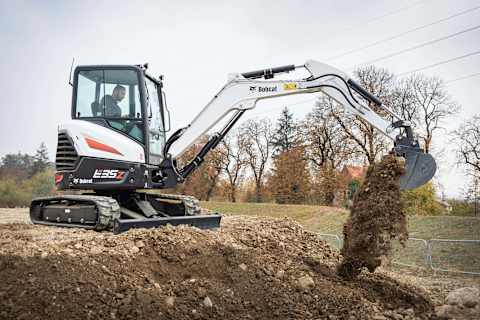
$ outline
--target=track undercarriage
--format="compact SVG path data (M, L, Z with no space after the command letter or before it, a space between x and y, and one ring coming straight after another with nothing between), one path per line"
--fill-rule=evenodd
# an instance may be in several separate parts
M38 198L33 200L30 207L30 218L33 223L53 226L82 228L96 230L111 230L115 233L120 233L132 228L151 228L169 224L174 225L186 224L204 229L214 229L220 226L221 216L217 214L201 215L201 210L198 200L189 196L162 194L154 194L135 192L104 193L73 195L66 195Z

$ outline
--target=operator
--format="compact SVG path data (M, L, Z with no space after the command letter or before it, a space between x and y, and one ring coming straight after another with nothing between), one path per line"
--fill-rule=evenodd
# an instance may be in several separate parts
M121 117L122 113L121 109L118 105L118 103L122 101L126 94L126 88L120 85L116 85L113 90L111 95L105 95L101 100L100 104L105 106L105 116L109 117Z

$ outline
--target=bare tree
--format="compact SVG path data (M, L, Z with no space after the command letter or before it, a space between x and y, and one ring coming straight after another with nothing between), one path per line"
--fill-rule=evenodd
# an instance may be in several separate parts
M176 191L185 194L193 195L201 200L209 201L218 185L219 179L223 169L224 159L224 152L221 151L222 146L217 146L217 148L209 152L205 158L204 162L187 178L187 182L176 187ZM208 136L203 136L186 151L181 157L179 161L183 163L187 162L193 158L205 144L209 140Z
M209 155L206 158L206 162L208 163L208 167L206 168L207 174L207 181L208 181L206 190L205 201L209 201L212 196L214 191L218 184L219 178L221 174L223 169L223 165L225 162L224 156L225 154L222 150L222 146L218 146L213 150L211 150Z
M232 202L236 202L236 196L238 188L244 176L244 170L247 164L246 157L246 140L237 130L236 132L232 132L223 139L220 143L221 147L218 151L222 153L223 164L222 167L228 183L228 188L227 192L229 200Z
M379 97L384 104L394 110L405 120L410 121L415 128L415 132L420 136L426 152L430 152L432 148L432 143L435 133L441 129L444 122L448 117L458 112L459 106L450 97L445 90L443 82L437 78L417 74L403 80L397 81L393 74L384 69L371 66L356 70L355 74L360 84L375 96ZM386 153L392 143L372 126L356 116L350 115L343 110L335 110L335 105L331 103L330 107L333 116L351 141L355 143L358 149L371 164L380 154ZM373 104L369 103L369 107L379 114L387 119L391 117L382 109Z
M445 119L454 114L458 113L460 106L454 102L445 90L444 84L441 79L434 77L429 77L419 74L414 74L408 80L412 92L415 108L417 115L415 118L417 132L423 141L424 148L427 153L431 151L433 137L435 132L443 128L442 126Z
M387 103L389 107L393 110L404 120L411 122L414 126L418 126L420 119L419 105L417 104L414 92L410 78L405 78L407 79L402 79L396 82L393 89L391 97Z
M256 202L262 202L262 192L264 184L264 178L268 162L273 150L272 138L274 133L272 123L267 119L255 120L251 119L244 123L240 129L239 134L242 135L245 140L245 151L247 164L252 172L255 184L255 192Z
M332 99L325 97L320 97L316 102L314 109L306 117L302 125L306 149L307 156L312 163L318 168L322 168L328 166L333 169L337 169L345 162L351 160L352 156L356 151L349 138L344 132L343 128L339 125L333 113L340 111L335 107Z
M452 133L453 138L452 140L455 144L457 148L456 152L457 154L457 164L466 168L467 178L464 191L466 200L474 203L474 214L478 216L478 207L480 176L480 128L479 123L480 119L480 115L476 115L469 120L463 122L459 127L459 128Z
M454 140L456 142L457 150L457 160L460 165L465 165L470 172L474 172L478 176L480 173L480 128L479 124L480 119L480 115L475 115L472 119L464 122L457 130L453 132Z

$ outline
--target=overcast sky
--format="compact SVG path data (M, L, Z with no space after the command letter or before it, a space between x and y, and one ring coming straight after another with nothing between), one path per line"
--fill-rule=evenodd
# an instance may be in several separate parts
M2 123L0 127L0 155L19 151L33 154L42 141L46 142L52 161L55 153L57 124L69 118L71 87L67 84L70 65L74 56L77 64L136 64L149 62L152 75L164 74L166 91L174 129L188 124L225 82L229 72L241 72L288 64L301 64L310 58L329 63L348 72L364 62L478 25L480 21L480 10L475 10L455 18L337 59L332 57L480 5L480 1L465 0L325 1L107 1L0 1L0 76ZM401 73L480 50L480 28L452 38L375 63L395 73ZM462 113L445 125L448 130L454 129L462 120L480 112L478 108L480 75L447 84L449 93L462 107ZM262 116L276 119L282 106L288 104L297 118L303 117L313 107L313 101L302 96L278 99L258 104L248 117ZM464 182L462 170L454 167L451 149L445 137L439 137L435 144L446 149L446 159L441 165L438 177L448 195L459 196ZM438 76L447 81L480 72L479 54L425 70L425 74Z

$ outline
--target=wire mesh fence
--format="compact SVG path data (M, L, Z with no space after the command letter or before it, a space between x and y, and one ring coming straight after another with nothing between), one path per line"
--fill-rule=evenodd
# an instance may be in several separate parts
M393 245L392 263L402 266L409 267L419 267L436 271L475 275L480 275L480 240L433 239L409 238L404 247L397 243ZM333 234L317 233L319 237L336 248L340 249L343 244L343 238L341 235Z
M324 234L318 233L317 235L323 240L325 241L334 247L340 250L343 245L343 237L340 236L335 234Z
M480 275L480 240L463 240L441 239L432 239L428 241L427 255L432 269L437 271L461 273L468 274Z
M428 268L429 261L427 258L426 254L428 246L428 242L426 240L417 238L409 238L406 242L404 246L397 242L393 244L393 257L392 262L398 265L410 267L417 267Z

